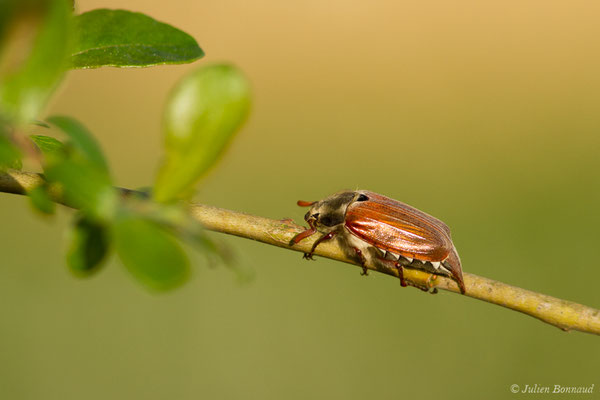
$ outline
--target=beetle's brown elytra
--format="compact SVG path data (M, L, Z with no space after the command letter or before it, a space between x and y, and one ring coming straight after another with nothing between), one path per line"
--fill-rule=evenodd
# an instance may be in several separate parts
M358 256L362 263L364 272L366 262L376 263L397 267L402 285L406 286L403 276L403 268L407 267L421 269L433 274L451 277L458 285L462 294L466 291L463 278L460 259L452 241L449 228L441 221L409 205L370 191L360 190L338 192L320 201L314 202L298 201L299 206L310 207L304 218L310 227L295 237L291 243L295 244L318 232L323 234L314 244L310 253L304 256L310 258L319 244L335 237L345 250Z

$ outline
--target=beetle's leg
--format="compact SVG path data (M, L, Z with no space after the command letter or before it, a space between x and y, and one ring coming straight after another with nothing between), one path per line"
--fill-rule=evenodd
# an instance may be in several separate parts
M318 239L316 240L311 249L310 254L312 255L316 249L318 245L319 245L323 242L332 239L337 233L337 231L332 231L322 236Z
M438 293L438 289L437 288L433 286L433 282L437 279L437 275L433 274L432 273L428 279L427 278L426 285L426 289L423 290L425 290L432 294L436 294Z
M427 278L426 284L428 289L431 289L433 286L433 282L437 279L437 275L433 274L432 273L428 279Z
M393 267L397 270L399 279L400 279L400 283L402 287L406 287L408 285L405 279L404 278L404 269L402 265L399 261L391 260L379 257L378 256L378 261L384 264L387 264L387 266Z
M289 244L291 246L295 245L296 244L310 236L317 232L316 228L310 228L300 233L293 238L291 240Z
M355 252L360 261L360 264L362 268L361 276L367 276L368 274L368 269L366 266L366 260L361 250L355 247L353 247L353 249Z
M307 222L310 228L296 235L296 236L291 239L289 245L292 246L309 237L317 232L317 230L312 220L308 220Z
M332 239L337 233L337 231L332 231L322 236L318 239L316 240L311 249L309 253L305 253L304 256L305 259L313 259L313 254L316 249L318 245L325 241Z
M404 278L404 271L403 267L399 262L395 262L395 264L394 265L398 272L401 286L404 287L408 286L407 285L406 281Z

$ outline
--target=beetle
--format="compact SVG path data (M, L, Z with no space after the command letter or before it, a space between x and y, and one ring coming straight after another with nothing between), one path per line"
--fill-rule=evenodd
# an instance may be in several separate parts
M365 190L338 192L320 201L311 202L297 201L298 206L310 207L304 218L309 228L295 236L289 244L294 245L317 233L323 234L314 243L309 253L304 256L310 259L319 244L335 238L349 256L357 256L363 268L363 276L367 273L366 263L377 264L397 268L402 287L407 285L402 272L405 267L420 269L435 275L448 276L456 282L462 294L466 292L460 259L452 240L449 228L440 220L402 202Z

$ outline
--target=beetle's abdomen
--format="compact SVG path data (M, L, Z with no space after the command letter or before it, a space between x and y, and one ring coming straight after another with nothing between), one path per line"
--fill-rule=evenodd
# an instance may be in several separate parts
M364 192L370 200L352 203L347 209L345 223L347 229L354 235L375 247L411 258L427 261L444 261L453 249L453 245L450 237L448 228L439 220L403 203L388 198L371 192Z

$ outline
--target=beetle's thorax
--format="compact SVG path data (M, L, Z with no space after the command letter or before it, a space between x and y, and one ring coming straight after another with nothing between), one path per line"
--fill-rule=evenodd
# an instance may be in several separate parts
M330 196L314 204L309 210L305 216L305 220L319 231L325 233L333 230L344 223L347 209L350 204L352 204L359 195L359 192L349 191L343 191Z

